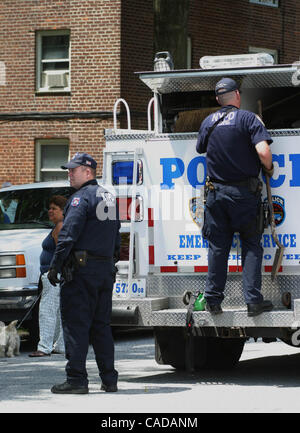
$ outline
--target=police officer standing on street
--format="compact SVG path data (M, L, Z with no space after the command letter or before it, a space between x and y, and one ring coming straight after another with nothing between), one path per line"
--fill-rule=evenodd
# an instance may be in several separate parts
M239 232L242 245L243 293L249 316L257 316L263 312L272 310L273 306L271 302L263 299L261 292L261 270L263 251L260 243L262 231L258 227L258 217L260 209L262 184L258 177L262 166L265 176L272 176L273 172L272 156L269 145L273 142L260 118L252 112L240 109L241 101L241 96L236 82L229 78L223 78L216 85L215 90L216 98L221 107L219 111L208 116L202 123L199 131L196 148L200 154L206 153L207 175L205 190L206 200L203 230L203 236L208 239L209 244L208 255L208 272L205 290L206 308L212 314L218 314L222 313L221 303L224 298L223 292L226 285L228 257L231 247L234 233Z
M112 291L115 274L114 257L117 257L120 245L119 222L115 197L97 183L96 178L96 162L88 153L78 153L62 168L69 170L70 185L77 190L69 199L64 210L64 220L48 275L48 279L54 286L58 281L57 275L61 272L61 311L67 362L66 367L66 382L52 386L52 393L75 394L88 394L88 380L86 368L86 360L90 341L93 347L100 377L102 381L101 389L107 392L116 392L118 374L114 367L114 344L110 324L112 305Z

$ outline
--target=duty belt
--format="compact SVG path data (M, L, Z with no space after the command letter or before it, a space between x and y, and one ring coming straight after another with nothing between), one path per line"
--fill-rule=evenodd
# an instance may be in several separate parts
M94 255L85 250L74 250L73 253L76 261L79 266L86 266L88 260L95 260L105 262L112 262L113 260L113 258L109 256L106 256Z
M245 180L239 181L223 181L218 179L210 178L209 180L214 183L219 183L224 185L233 186L249 186L252 181L258 180L257 178L253 177Z
M250 177L247 179L239 181L224 181L208 177L205 183L209 186L210 183L218 183L229 186L243 186L248 188L250 192L257 194L261 193L262 187L262 183L259 178L255 177Z
M112 257L108 256L98 256L91 254L88 252L87 253L87 257L88 259L92 259L100 261L112 261L113 259Z

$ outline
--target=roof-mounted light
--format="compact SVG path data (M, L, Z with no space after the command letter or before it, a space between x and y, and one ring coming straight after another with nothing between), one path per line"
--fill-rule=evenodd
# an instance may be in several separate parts
M270 66L274 64L274 58L270 53L257 53L236 55L216 56L205 56L200 58L199 64L202 69L220 69L244 67Z
M160 52L156 53L154 61L154 71L158 72L162 71L166 71L173 70L174 68L173 60L171 55L170 53L166 51L167 52Z

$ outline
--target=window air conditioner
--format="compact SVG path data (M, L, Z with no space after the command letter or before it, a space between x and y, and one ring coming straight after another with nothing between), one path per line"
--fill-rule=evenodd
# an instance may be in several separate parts
M64 88L69 87L69 72L64 70L65 71L52 70L50 71L44 71L42 74L42 87L51 89L56 88Z

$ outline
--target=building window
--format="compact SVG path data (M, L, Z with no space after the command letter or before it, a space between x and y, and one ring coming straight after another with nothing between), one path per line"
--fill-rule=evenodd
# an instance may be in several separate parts
M279 7L279 0L249 0L250 3L260 4L262 5L274 7Z
M61 169L61 165L65 164L69 158L69 141L66 139L38 139L36 142L36 181L47 181L60 180L67 179L68 175L66 170Z
M249 49L249 53L263 53L261 52L267 53L272 55L274 59L274 64L278 64L279 62L278 56L278 52L277 50L265 48L259 47L250 46Z
M70 32L66 30L62 30L60 31L43 31L37 32L36 37L36 89L39 92L45 92L70 91Z

